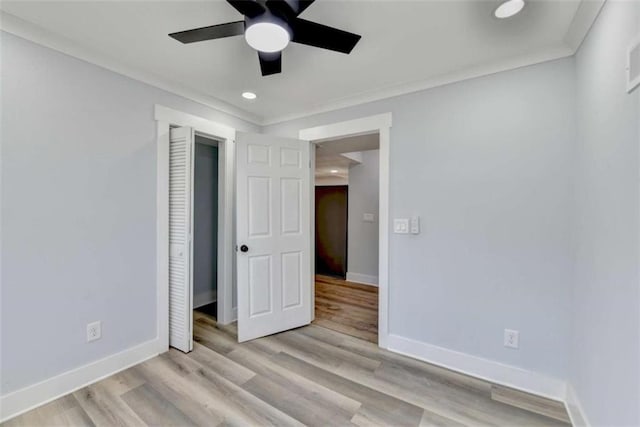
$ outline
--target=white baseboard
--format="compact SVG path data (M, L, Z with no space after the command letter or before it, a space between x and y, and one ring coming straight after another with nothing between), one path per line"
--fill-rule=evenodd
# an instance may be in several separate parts
M497 384L537 395L564 402L566 397L566 382L561 380L541 374L482 358L417 341L396 335L390 334L388 338L388 350L403 354L420 360Z
M48 379L4 395L0 397L0 423L56 399L153 357L167 350L162 345L161 340L156 338L136 346Z
M376 276L369 275L357 273L347 272L346 275L346 280L348 281L374 286L378 286L378 277Z
M203 306L217 301L217 291L212 289L198 294L194 295L193 302L193 307L198 308Z
M567 384L567 389L565 405L571 421L572 426L577 427L587 427L591 426L588 420L580 402L574 388L573 388L571 384Z

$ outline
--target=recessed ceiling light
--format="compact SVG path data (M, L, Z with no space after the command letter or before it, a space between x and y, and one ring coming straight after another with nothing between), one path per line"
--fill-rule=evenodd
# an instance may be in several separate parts
M267 22L260 22L250 25L245 31L245 39L250 46L258 51L270 53L282 51L288 44L290 40L290 33L282 26L275 23Z
M257 98L257 96L255 93L251 92L243 92L242 95L242 97L248 100L253 100Z
M499 6L498 6L494 12L494 14L497 18L502 19L511 17L515 15L521 11L525 5L524 0L509 0L504 2Z
M329 173L335 174L339 172L338 170L334 169L333 169L329 171L331 172Z

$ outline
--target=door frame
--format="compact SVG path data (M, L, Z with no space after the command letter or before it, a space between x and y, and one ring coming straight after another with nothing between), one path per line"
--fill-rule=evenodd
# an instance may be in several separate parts
M310 141L313 144L345 137L377 133L379 137L379 249L378 286L379 290L378 313L378 346L387 349L389 331L388 327L389 277L389 249L390 215L389 205L390 139L390 130L392 126L392 112L381 114L299 130L299 139ZM315 277L315 246L311 244L311 279L312 289L311 318L314 319ZM313 178L315 172L315 150L311 150L311 173ZM315 212L315 200L311 197L311 215ZM311 220L311 236L315 235L315 224ZM314 183L312 178L311 184L313 188Z
M218 167L218 286L217 290L218 322L222 324L232 323L236 317L232 299L233 287L234 237L234 228L233 219L235 198L234 194L235 152L235 129L225 125L156 104L154 108L154 116L157 123L157 198L156 202L157 216L156 232L157 240L156 258L157 270L157 335L163 348L169 348L169 143L169 132L171 127L192 127L195 133L218 141L219 156ZM191 304L193 307L193 296L191 296Z

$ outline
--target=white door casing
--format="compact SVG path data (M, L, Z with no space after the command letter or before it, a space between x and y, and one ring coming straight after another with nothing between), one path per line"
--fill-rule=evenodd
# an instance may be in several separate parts
M311 250L310 199L310 149L307 141L244 133L238 133L236 138L237 210L237 244L238 340L242 342L308 324L311 320L311 279L309 275Z
M169 345L187 353L192 350L193 343L192 336L192 259L192 223L191 219L192 205L192 199L194 130L189 127L171 128L170 135L169 160L169 311Z
M380 173L379 190L379 263L378 282L379 296L378 319L378 345L383 348L388 348L387 342L389 334L389 248L390 212L389 208L390 178L390 146L392 119L392 113L386 113L299 130L299 138L314 143L376 132L379 134L380 148L380 158L379 169ZM309 276L313 277L315 272L311 271ZM312 255L315 249L312 245Z

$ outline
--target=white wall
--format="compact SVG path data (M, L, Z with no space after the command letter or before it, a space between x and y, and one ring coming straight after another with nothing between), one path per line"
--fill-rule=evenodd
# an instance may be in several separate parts
M248 131L258 131L257 127L174 95L2 32L0 49L2 57L1 181L1 315L0 319L1 377L0 393L5 394L155 338L156 328L156 125L152 114L157 103ZM88 345L85 341L86 323L102 319L103 338Z
M347 280L361 281L372 284L377 284L378 272L378 225L379 203L379 150L361 151L362 163L349 166L348 209L348 233ZM374 222L364 222L363 217L364 213L374 213Z
M266 127L264 132L295 137L300 129L387 112L393 113L390 149L390 212L392 218L420 214L422 219L422 233L418 236L390 235L390 272L389 325L391 333L415 340L563 379L567 377L573 253L571 239L572 163L575 123L574 60L569 58L514 70L446 86ZM518 329L521 334L521 350L506 349L502 344L504 328Z
M640 90L627 95L625 84L626 51L632 38L640 34L640 2L608 0L576 57L577 80L578 134L576 152L576 203L574 216L576 255L570 381L588 420L593 426L640 426L640 278L638 272L640 257L639 243L640 231L639 186L640 154Z

